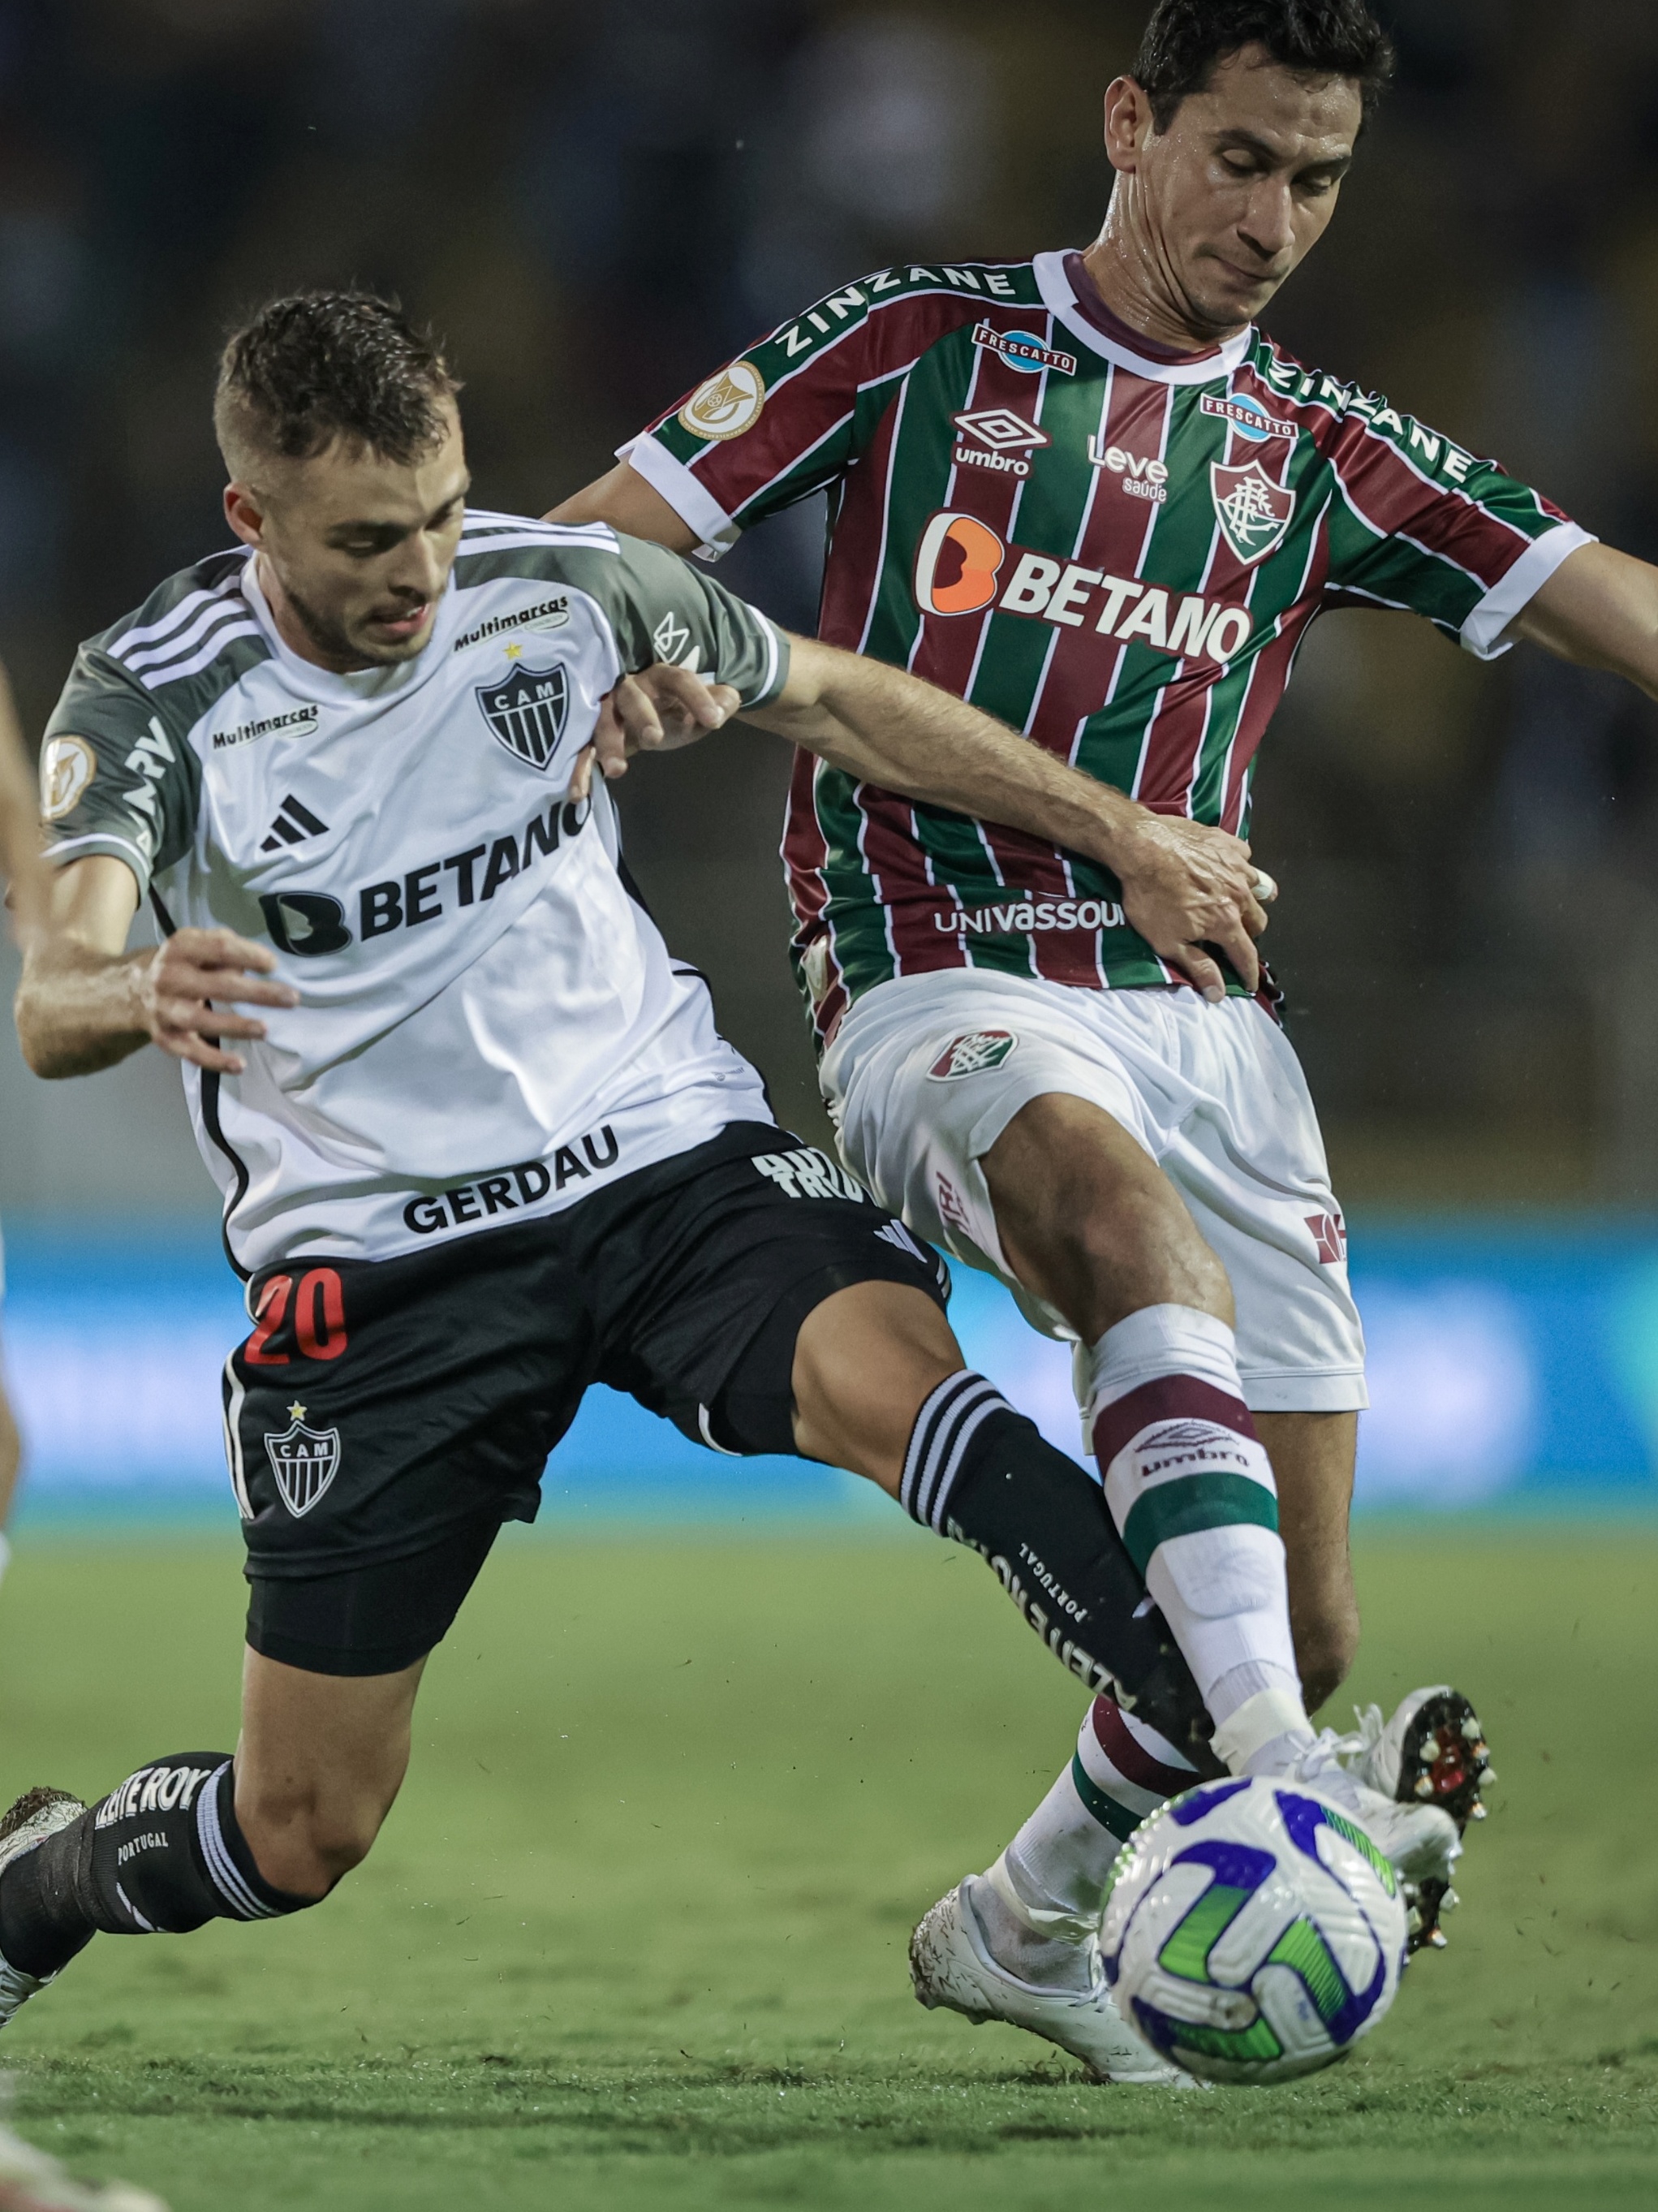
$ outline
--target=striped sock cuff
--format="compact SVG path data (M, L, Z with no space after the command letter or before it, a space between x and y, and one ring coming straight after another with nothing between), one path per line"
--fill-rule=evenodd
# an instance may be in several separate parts
M905 1460L899 1502L917 1522L942 1534L946 1507L969 1443L984 1422L995 1413L1015 1411L992 1383L975 1372L965 1369L945 1379L925 1401L916 1418Z
M1127 1718L1114 1698L1102 1694L1096 1699L1083 1724L1072 1762L1072 1783L1084 1808L1098 1824L1121 1840L1127 1840L1139 1823L1169 1798L1188 1788L1198 1778L1189 1765L1168 1764L1151 1754L1132 1732Z
M212 1775L196 1802L197 1837L208 1880L222 1903L223 1917L246 1921L276 1917L311 1900L269 1901L282 1895L260 1881L258 1891L238 1866L225 1832L224 1814L234 1821L234 1763L227 1759ZM221 1790L233 1794L233 1802L222 1809L220 1803Z
M1118 1783L1151 1800L1161 1801L1182 1791L1196 1778L1195 1770L1169 1745L1166 1759L1148 1748L1137 1729L1114 1698L1102 1694L1095 1699L1079 1735L1078 1755L1100 1783ZM1145 1729L1144 1734L1155 1735L1157 1732ZM1149 1802L1141 1810L1153 1809Z

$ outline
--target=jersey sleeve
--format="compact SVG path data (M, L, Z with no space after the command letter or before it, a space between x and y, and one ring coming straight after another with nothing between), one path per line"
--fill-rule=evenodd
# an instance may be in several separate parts
M715 560L750 526L831 484L865 451L905 375L940 337L1014 292L1013 282L999 272L985 273L988 293L964 294L930 269L882 270L832 294L720 368L645 431L617 450L701 538L701 557Z
M1328 604L1368 604L1406 609L1424 616L1481 659L1494 659L1509 648L1502 635L1570 555L1594 539L1558 508L1491 460L1477 459L1373 395L1349 394L1339 415L1332 453L1336 480L1329 513L1330 565L1324 593Z
M153 874L182 858L192 844L199 788L197 762L185 743L156 713L154 699L104 651L83 646L48 725L41 752L42 812L48 833L48 859L60 864L99 853L118 858L131 869L143 896Z
M733 686L745 708L762 705L778 696L787 678L790 658L786 637L763 613L685 561L653 543L618 535L619 559L607 609L624 671L632 672L657 662L677 663L710 681Z

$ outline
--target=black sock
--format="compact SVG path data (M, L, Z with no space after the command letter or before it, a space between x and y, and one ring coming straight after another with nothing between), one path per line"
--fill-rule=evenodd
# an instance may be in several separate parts
M139 1770L100 1804L17 1859L0 1875L0 1957L23 1972L42 1977L57 1972L99 1931L136 1934L191 1932L215 1917L249 1920L288 1914L317 1901L277 1891L263 1879L235 1820L233 1763L228 1753L176 1754Z
M1180 1748L1205 1774L1222 1771L1209 1747L1214 1729L1187 1662L1116 1530L1097 1480L1057 1449L982 1376L964 1370L938 1386L920 1409L907 1455L900 1500L915 1520L981 1553L1026 1619L1065 1665L1096 1692L1107 1692Z

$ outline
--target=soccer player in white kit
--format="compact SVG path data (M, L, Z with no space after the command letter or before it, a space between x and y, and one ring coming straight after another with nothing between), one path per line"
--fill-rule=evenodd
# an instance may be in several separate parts
M59 1789L31 1790L0 1821L0 2024L97 1933L188 1932L210 1918L273 1919L316 1904L368 1850L402 1780L418 1681L506 1519L534 1517L543 1466L594 1380L623 1389L714 1449L817 1456L865 1474L932 1530L978 1549L1062 1663L1152 1716L1206 1772L1225 1771L1191 1668L1088 1477L964 1364L943 1316L947 1271L839 1168L772 1123L759 1078L717 1033L704 981L671 957L627 876L609 793L586 785L586 755L637 670L706 727L732 708L856 772L1109 855L1110 797L967 705L876 663L793 638L676 556L613 533L470 511L455 383L435 349L384 302L327 293L272 301L226 349L216 414L237 547L186 570L80 652L42 756L59 875L18 997L20 1036L38 1073L87 1074L153 1041L178 1056L253 1326L224 1370L225 1436L251 1584L240 1748L153 1759L91 1809ZM1458 1845L1452 1820L1319 1765L1407 1880L1444 1880ZM1284 1636L1282 1592L1237 1618L1240 1649ZM155 952L122 950L145 890L165 940ZM1072 2005L1127 2051L1099 1978Z

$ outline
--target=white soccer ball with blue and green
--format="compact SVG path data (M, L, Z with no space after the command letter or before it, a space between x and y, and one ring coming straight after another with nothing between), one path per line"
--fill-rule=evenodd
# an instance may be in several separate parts
M1395 1996L1407 1945L1406 1912L1393 1867L1351 1817L1306 1786L1260 1778L1199 1786L1168 1802L1136 1830L1117 1859L1101 1934L1102 1959L1121 2015L1163 2055L1193 2075L1221 2081L1270 2084L1314 2072L1339 2058L1385 2015Z

